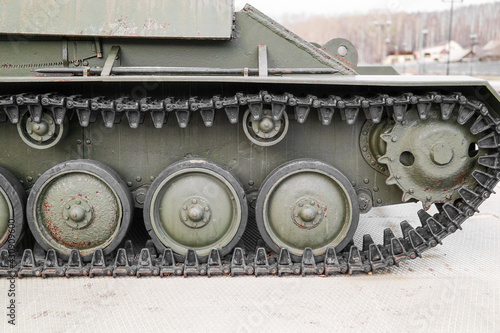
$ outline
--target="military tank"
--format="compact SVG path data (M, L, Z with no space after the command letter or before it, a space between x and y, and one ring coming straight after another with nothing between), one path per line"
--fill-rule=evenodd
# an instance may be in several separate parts
M232 0L134 1L20 1L0 2L0 220L0 276L147 275L331 274L375 271L420 256L459 228L491 194L500 177L500 117L500 97L486 81L468 77L400 76L390 68L357 66L357 49L347 39L334 39L322 46L305 41L250 5L235 13ZM419 201L422 205L414 221L401 221L401 233L381 228L382 244L377 244L366 234L358 245L352 241L362 215L372 208ZM141 231L146 239L131 243Z

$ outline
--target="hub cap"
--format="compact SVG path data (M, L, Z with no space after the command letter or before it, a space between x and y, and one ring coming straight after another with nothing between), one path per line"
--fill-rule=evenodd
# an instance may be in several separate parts
M250 141L259 146L271 146L280 142L285 136L288 130L288 117L285 111L283 113L282 118L278 120L273 119L271 110L264 109L263 115L260 119L256 120L251 117L249 109L246 111L243 118L243 128L246 135Z
M52 116L48 113L43 113L39 123L34 122L30 116L28 111L24 111L18 124L18 132L24 142L29 146L36 149L47 149L56 145L66 134L67 120L65 120L63 124L59 125L56 124Z

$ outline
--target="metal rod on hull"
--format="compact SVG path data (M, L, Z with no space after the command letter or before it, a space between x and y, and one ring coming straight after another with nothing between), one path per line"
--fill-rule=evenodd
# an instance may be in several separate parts
M204 75L243 75L248 70L248 75L259 75L259 68L250 68L246 69L242 68L216 68L194 67L113 67L110 74L119 75ZM298 74L336 74L340 71L330 68L268 68L268 75ZM100 75L103 69L101 68L92 68L88 69L82 68L39 68L34 71L41 74L60 74L83 75L86 69L91 75Z

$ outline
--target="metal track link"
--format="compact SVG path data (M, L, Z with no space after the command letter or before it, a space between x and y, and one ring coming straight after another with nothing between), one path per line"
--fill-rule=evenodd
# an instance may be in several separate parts
M136 128L149 115L155 126L160 129L167 120L169 113L174 112L180 127L186 127L193 113L199 112L206 126L212 126L214 110L224 109L231 123L237 123L240 106L248 106L254 119L261 119L263 106L269 106L278 120L286 106L293 107L296 119L300 123L305 122L312 107L317 110L320 121L325 125L329 125L337 109L348 124L354 124L360 114L378 124L384 115L402 122L409 107L416 105L420 119L427 119L432 106L439 106L443 120L448 120L452 112L457 112L459 124L464 125L473 117L477 117L469 128L472 134L481 136L477 143L479 148L490 150L489 155L480 156L478 160L481 170L473 170L472 175L477 184L474 189L463 187L457 190L461 198L453 204L438 205L439 212L431 216L422 209L417 213L421 225L415 228L406 221L400 223L403 237L396 237L391 229L383 230L383 244L375 244L371 235L364 235L361 249L353 245L338 253L332 248L327 249L324 260L317 263L310 247L304 250L301 262L292 262L288 249L282 249L279 254L269 253L261 246L248 255L243 248L236 247L232 254L222 258L217 248L212 250L207 263L200 263L194 250L189 250L184 262L176 262L170 248L158 255L151 241L138 253L134 252L131 242L127 242L110 257L104 257L101 249L95 252L90 263L83 262L78 250L73 250L68 261L64 263L53 250L36 257L31 249L25 249L21 258L14 258L5 250L0 251L0 277L4 277L95 276L165 276L226 275L230 276L245 275L318 275L351 274L358 272L370 273L421 256L425 251L442 243L443 239L462 228L462 224L477 211L479 206L492 194L500 179L500 119L494 116L483 103L468 99L459 93L444 95L433 92L419 96L408 93L397 96L380 95L370 98L355 96L347 99L333 95L323 99L311 95L301 98L289 94L275 95L263 91L252 95L238 94L234 96L201 100L196 99L180 100L169 98L162 100L143 99L138 101L128 99L84 98L80 96L62 96L57 94L0 96L0 121L19 122L19 106L27 105L35 120L41 107L48 107L56 120L62 124L67 110L75 110L81 126L86 127L101 114L106 126L118 124L124 113L131 128Z

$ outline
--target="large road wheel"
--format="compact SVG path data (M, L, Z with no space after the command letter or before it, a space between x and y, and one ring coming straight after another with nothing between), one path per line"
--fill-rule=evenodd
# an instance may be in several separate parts
M259 192L256 205L256 220L261 235L270 248L278 254L281 248L287 248L295 260L299 259L306 247L312 248L314 255L322 259L328 247L335 247L339 253L352 238L359 222L359 210L356 193L349 181L342 173L333 167L320 161L307 159L291 161L280 166L269 174L263 183Z
M194 249L201 260L205 260L212 248L218 248L222 256L228 254L240 239L244 231L248 215L248 208L243 187L234 175L230 171L219 165L209 161L196 159L177 162L162 171L152 184L147 194L144 209L144 219L146 227L154 243L159 250L169 247L174 251L178 259L182 260L189 249Z
M130 225L133 215L133 207L131 195L125 183L113 169L100 162L89 160L74 160L59 164L48 170L37 180L30 193L27 205L27 214L29 226L38 243L46 250L53 248L64 258L68 257L72 249L78 249L85 260L89 260L96 249L102 248L105 255L111 253L122 241Z
M0 168L0 249L12 249L18 242L22 234L25 215L25 193L21 185L15 176L7 170L1 167Z

